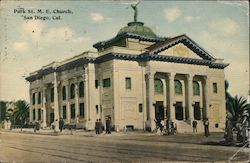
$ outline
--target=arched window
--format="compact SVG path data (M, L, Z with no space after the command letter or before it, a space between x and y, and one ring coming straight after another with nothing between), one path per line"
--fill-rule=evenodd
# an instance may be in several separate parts
M82 82L80 82L79 87L79 97L84 97L84 83Z
M200 90L199 83L197 81L193 81L193 95L199 96L200 94Z
M154 85L155 93L158 94L163 94L163 84L161 80L159 79L155 79L154 81Z
M66 100L66 88L67 87L63 86L62 91L62 99L65 100Z
M180 81L178 80L176 80L174 81L175 85L175 94L180 95L182 95L182 85Z
M75 97L75 85L73 84L71 84L70 89L70 95L71 99L74 99Z
M41 104L41 92L38 92L38 104Z

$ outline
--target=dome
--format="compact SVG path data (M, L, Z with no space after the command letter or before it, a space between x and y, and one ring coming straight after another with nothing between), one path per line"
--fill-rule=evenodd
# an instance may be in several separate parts
M131 22L127 24L129 25L120 29L117 35L121 34L122 33L131 33L140 35L146 37L154 38L158 36L148 27L143 25L145 24L142 22Z

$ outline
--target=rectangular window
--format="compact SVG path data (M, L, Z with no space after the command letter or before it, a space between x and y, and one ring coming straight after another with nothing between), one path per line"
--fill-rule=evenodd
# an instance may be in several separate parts
M99 86L98 80L95 80L95 88L98 88L98 84Z
M103 79L103 87L110 87L111 85L111 83L110 78L106 78L108 79Z
M36 114L36 110L34 108L33 110L33 120L35 120Z
M54 102L54 88L51 88L50 93L50 98L51 102Z
M126 89L131 89L131 78L130 77L126 77L125 80L125 85Z
M33 93L32 99L33 103L32 101L33 105L35 105L35 100L36 102L35 98L35 94L37 93Z
M84 103L80 103L80 118L84 118Z
M213 93L218 93L217 83L213 83Z
M41 92L38 92L38 104L41 104Z
M40 122L41 118L41 109L38 109L38 119Z
M75 104L71 104L71 119L75 119Z
M141 104L139 104L139 112L142 113L143 111L143 105Z
M63 108L63 119L66 119L67 115L66 105L64 105Z
M97 115L99 111L98 106L97 104L96 106L96 113Z

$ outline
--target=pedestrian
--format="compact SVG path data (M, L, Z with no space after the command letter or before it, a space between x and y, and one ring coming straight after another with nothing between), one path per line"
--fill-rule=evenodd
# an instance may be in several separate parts
M103 131L103 127L104 127L100 118L98 121L98 134L101 134Z
M59 127L61 133L64 127L64 121L62 117L61 117L59 121Z
M95 131L97 135L98 133L98 119L96 119L95 126Z
M208 137L209 135L209 123L208 118L205 118L204 122L205 136Z
M107 117L106 122L106 134L111 134L111 117Z
M192 123L193 129L193 133L197 133L197 121L194 120Z

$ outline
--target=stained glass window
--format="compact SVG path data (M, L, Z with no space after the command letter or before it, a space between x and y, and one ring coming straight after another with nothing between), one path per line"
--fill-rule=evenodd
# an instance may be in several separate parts
M175 85L175 94L180 95L182 94L182 85L180 81L178 80L176 80L174 81Z
M161 80L159 79L155 79L154 82L155 93L158 94L163 94L163 84Z
M199 96L200 94L200 90L199 83L197 81L193 81L193 95Z

